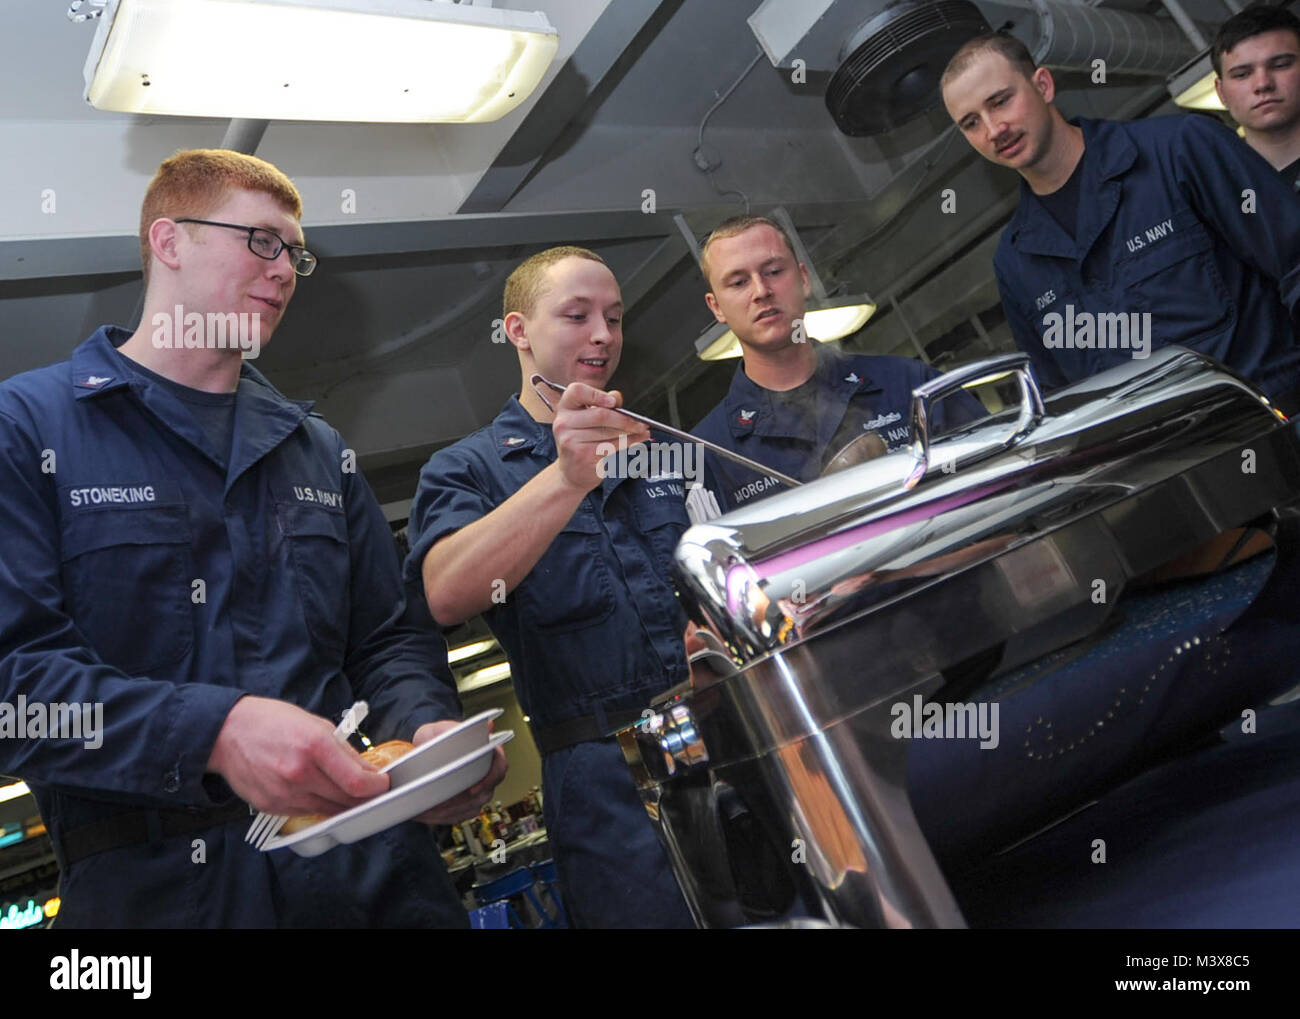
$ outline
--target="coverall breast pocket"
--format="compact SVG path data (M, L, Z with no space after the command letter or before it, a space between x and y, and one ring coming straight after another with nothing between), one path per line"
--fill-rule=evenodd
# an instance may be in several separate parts
M350 610L350 585L351 567L346 516L342 512L319 505L296 503L278 503L275 511L286 543L288 565L293 574L309 632L313 640L339 653L346 650Z
M191 595L194 574L187 509L184 505L156 505L148 508L100 509L70 515L65 521L62 536L61 568L65 594L65 610L101 659L128 674L139 675L176 663L192 650L194 638Z
M674 489L664 494L666 484L659 482L648 482L646 491L637 493L635 511L638 528L649 540L662 570L661 576L667 578L672 576L671 571L675 549L690 521L683 498L676 495L675 489L680 488L684 491L683 481L670 482Z
M1171 233L1165 238L1147 246L1117 266L1133 308L1116 310L1149 314L1149 319L1138 323L1158 345L1173 342L1188 345L1205 336L1222 330L1233 318L1235 310L1214 258L1214 242L1208 232L1191 216L1186 221L1175 216Z
M594 625L609 617L615 608L614 587L606 552L602 547L599 524L585 508L580 509L555 539L516 592L527 600L527 621L550 633L570 632Z

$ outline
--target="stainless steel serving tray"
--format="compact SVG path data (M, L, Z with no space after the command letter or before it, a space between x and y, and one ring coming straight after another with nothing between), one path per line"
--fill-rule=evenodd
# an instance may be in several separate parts
M1256 390L1203 355L1172 346L1059 391L1042 401L1022 354L981 362L939 378L916 394L913 451L892 454L775 495L687 531L675 554L683 596L694 618L717 634L738 666L968 572L992 566L1005 591L988 590L1004 611L983 621L1008 638L1026 634L1066 610L1084 610L1067 628L1076 637L1099 624L1127 581L1237 524L1296 496L1296 467L1289 425ZM962 385L1011 373L1020 381L1022 405L933 440L927 434L928 409L936 399ZM1027 640L1021 660L1070 636L1059 631L1044 640ZM1042 539L1092 518L1093 523L1067 540L1045 543ZM1261 440L1246 458L1243 445Z
M728 926L756 919L745 903L746 868L770 883L792 870L804 900L837 924L958 927L964 921L911 809L906 788L906 742L891 735L890 703L943 688L953 671L984 655L986 671L1029 661L1098 629L1129 581L1223 533L1300 499L1300 442L1295 429L1249 384L1204 356L1174 346L1041 398L1023 355L992 359L940 377L914 393L912 448L777 494L686 532L676 552L680 594L714 651L691 683L663 694L640 724L619 734L621 745L696 918L703 926ZM1021 405L932 441L927 424L932 403L960 387L1002 376L1015 377ZM744 815L756 826L739 841L766 845L766 864L736 864L734 818Z

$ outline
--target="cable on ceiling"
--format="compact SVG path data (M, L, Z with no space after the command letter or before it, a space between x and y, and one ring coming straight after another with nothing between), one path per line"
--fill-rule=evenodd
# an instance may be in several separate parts
M704 150L704 129L712 115L719 109L739 86L764 56L761 47L756 50L755 56L735 80L719 97L705 113L700 123L697 134L697 145L691 154L694 165L707 176L712 187L721 196L735 196L743 200L746 215L750 208L749 197L741 190L721 190L714 177L714 173L723 164L721 159L714 161L710 160Z

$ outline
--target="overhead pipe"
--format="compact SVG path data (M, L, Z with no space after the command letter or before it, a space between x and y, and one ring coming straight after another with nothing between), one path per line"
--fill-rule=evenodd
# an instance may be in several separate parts
M263 119L246 119L236 118L230 120L220 146L221 149L253 155L261 142L269 122Z
M1031 49L1036 63L1060 69L1090 71L1098 58L1105 61L1108 73L1132 74L1165 77L1206 49L1202 29L1213 34L1213 26L1199 26L1179 7L1176 15L1177 0L1164 0L1175 21L1125 11L1106 9L1054 0L1031 0L1038 19L1037 32Z
M1206 38L1199 29L1177 0L1160 0L1175 22L1198 49L1198 51L1208 48L1209 44Z

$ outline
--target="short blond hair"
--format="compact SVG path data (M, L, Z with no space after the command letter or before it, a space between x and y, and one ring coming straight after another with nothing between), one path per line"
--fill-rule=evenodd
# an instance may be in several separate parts
M232 190L246 190L268 194L297 219L302 218L302 202L300 194L289 178L274 165L257 157L224 149L195 149L179 151L160 165L149 185L141 209L139 240L145 281L148 282L151 258L149 231L156 219L204 218L220 205Z
M965 42L951 57L940 78L940 89L944 88L952 81L963 73L983 54L992 52L998 54L1013 68L1029 81L1038 69L1032 55L1024 43L1008 32L997 31L982 33Z
M740 215L725 220L712 231L701 248L700 267L706 281L712 290L712 284L709 272L708 255L711 245L720 240L736 236L756 226L769 226L779 234L794 260L798 263L798 258L789 235L779 223L765 216L751 215Z
M505 283L503 303L503 317L512 313L531 314L537 301L545 291L547 273L552 266L566 258L575 257L585 259L606 265L605 260L589 249L571 245L565 245L547 249L530 257L513 270Z

